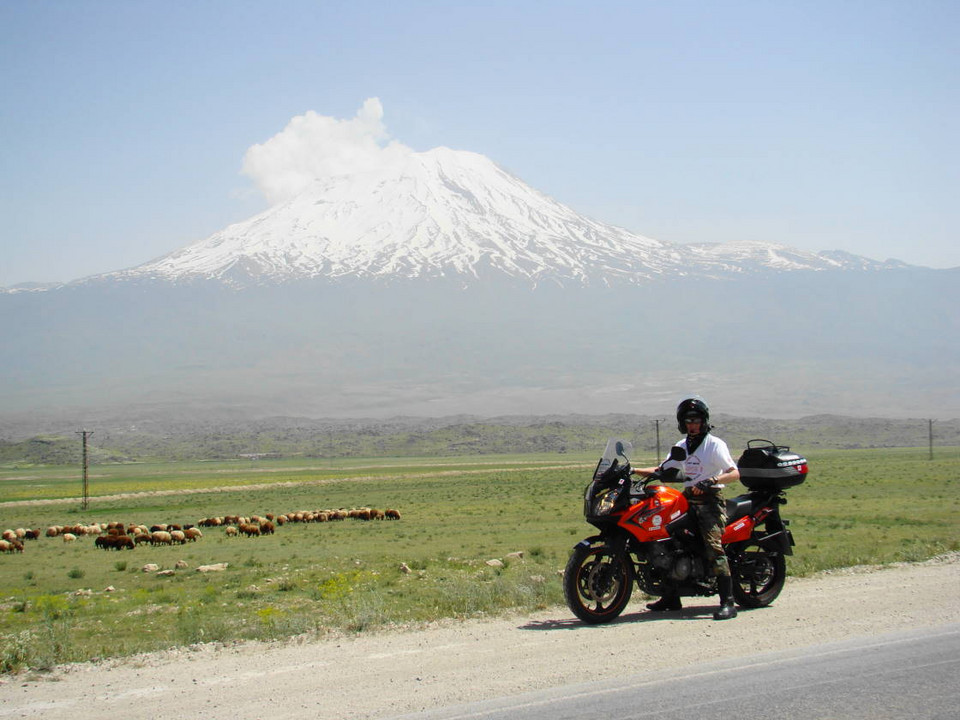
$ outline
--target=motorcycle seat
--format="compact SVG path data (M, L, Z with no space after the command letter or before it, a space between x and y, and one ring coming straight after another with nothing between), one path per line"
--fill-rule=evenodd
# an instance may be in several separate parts
M726 507L727 523L733 522L738 519L746 516L752 513L753 509L753 500L748 496L740 496L726 500Z

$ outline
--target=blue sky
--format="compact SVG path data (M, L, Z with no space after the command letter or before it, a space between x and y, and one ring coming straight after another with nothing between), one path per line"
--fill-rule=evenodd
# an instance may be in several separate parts
M934 267L960 266L958 229L960 6L955 0L530 2L220 1L0 0L0 216L0 285L67 280L137 265L200 239L268 207L256 178L242 172L247 149L265 143L305 113L349 121L371 97L382 104L381 137L421 151L440 146L483 153L538 189L586 215L673 243L764 240L812 250L833 249Z

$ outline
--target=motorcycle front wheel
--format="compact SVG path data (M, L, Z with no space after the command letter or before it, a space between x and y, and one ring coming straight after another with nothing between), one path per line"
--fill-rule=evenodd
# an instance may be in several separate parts
M615 554L607 544L589 546L577 546L571 555L564 572L564 593L569 608L581 620L590 624L598 624L611 621L620 615L630 600L633 586L633 566L626 554Z
M758 608L770 605L780 593L784 586L786 577L786 563L782 553L767 550L754 541L749 541L731 560L730 566L733 583L732 589L734 598L742 608Z

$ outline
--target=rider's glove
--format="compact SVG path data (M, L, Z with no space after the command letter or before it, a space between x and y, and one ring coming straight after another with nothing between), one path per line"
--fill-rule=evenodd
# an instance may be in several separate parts
M696 483L696 487L702 491L708 491L714 489L717 480L715 476L713 476L702 480Z

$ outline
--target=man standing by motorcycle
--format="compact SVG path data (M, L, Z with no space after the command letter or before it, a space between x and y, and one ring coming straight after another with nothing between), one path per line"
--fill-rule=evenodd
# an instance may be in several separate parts
M703 398L693 397L681 401L676 412L679 431L686 436L676 444L688 453L683 467L686 478L684 493L697 517L705 547L705 560L716 576L720 607L714 614L714 620L730 619L738 615L732 592L732 580L729 565L721 541L726 522L725 502L721 488L726 483L739 480L739 471L725 442L710 434L709 409ZM674 591L647 605L650 610L659 612L682 609L680 595ZM646 477L659 468L634 468L633 473Z

